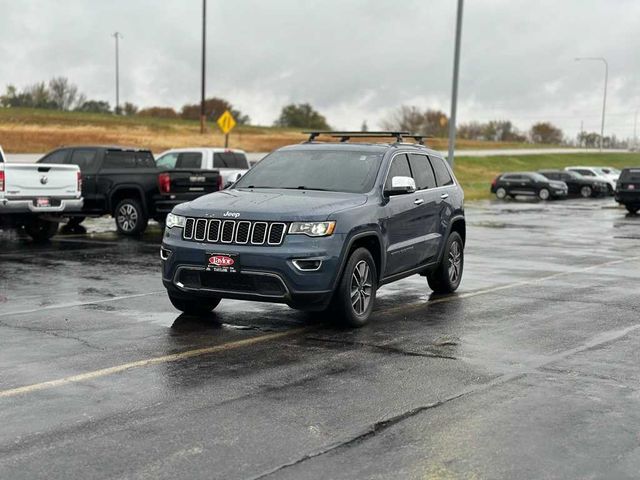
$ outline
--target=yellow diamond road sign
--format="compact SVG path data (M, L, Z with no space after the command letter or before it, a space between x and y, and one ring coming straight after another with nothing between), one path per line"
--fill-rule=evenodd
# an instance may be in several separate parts
M227 110L218 118L217 123L220 129L225 135L229 133L235 126L236 122L230 111Z

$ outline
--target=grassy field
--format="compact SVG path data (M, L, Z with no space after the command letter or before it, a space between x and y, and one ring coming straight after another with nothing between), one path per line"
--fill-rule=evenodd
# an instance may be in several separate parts
M490 198L490 183L500 173L510 171L532 171L555 168L562 169L567 166L574 165L612 166L619 168L630 166L640 166L640 153L605 153L553 154L506 156L471 157L457 157L455 164L455 173L465 192L465 199L472 200Z
M157 153L169 148L192 146L224 146L224 138L212 121L208 126L208 132L204 135L199 134L199 122L179 119L164 119L144 117L119 117L108 114L96 114L20 108L0 108L0 143L7 153L31 153L44 152L63 145L82 144L115 144L147 148ZM265 152L288 144L300 142L305 138L298 129L285 129L269 127L247 126L237 126L230 135L230 146L254 152ZM531 148L531 144L459 140L457 146L462 149ZM430 147L441 150L447 148L447 140L443 138L434 138L427 141Z

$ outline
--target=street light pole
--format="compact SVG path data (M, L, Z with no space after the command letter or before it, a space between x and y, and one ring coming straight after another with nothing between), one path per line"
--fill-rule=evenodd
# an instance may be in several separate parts
M638 147L637 140L637 127L638 113L638 109L636 109L634 119L634 129L633 138L634 150L637 150L637 145Z
M119 100L119 40L123 36L118 32L116 32L112 35L115 39L115 66L116 88L116 100L115 113L120 115Z
M456 123L457 103L458 89L459 69L462 27L463 4L463 0L458 0L456 26L456 34L454 56L454 62L452 88L451 109L449 123L449 131L448 154L447 160L453 169L454 164L454 156L456 133Z
M601 126L600 147L601 152L603 148L604 134L605 119L606 101L607 95L608 73L608 63L605 58L601 57L579 57L574 60L579 61L602 61L605 67L604 90L602 112Z
M206 58L206 0L202 0L202 37L201 82L201 94L200 117L200 133L204 135L205 127L205 80Z

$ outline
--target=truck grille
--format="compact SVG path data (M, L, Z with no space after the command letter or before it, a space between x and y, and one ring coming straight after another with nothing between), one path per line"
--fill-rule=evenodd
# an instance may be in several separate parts
M283 242L287 227L286 223L276 222L246 221L194 218L187 218L183 231L183 239L187 240L211 243L249 245L259 245L278 246Z

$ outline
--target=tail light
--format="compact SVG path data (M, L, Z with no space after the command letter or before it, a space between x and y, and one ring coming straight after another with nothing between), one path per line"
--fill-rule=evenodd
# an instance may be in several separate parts
M77 171L77 191L80 192L82 191L82 179L81 172L79 171Z
M218 175L217 182L217 186L219 191L224 189L224 183L223 177L222 175Z
M170 193L171 187L171 181L169 173L162 173L158 175L158 179L159 189L161 193Z
M499 177L495 177L497 178L494 178L491 185L493 186L491 187L495 187L497 183Z
M5 173L4 171L0 171L0 191L4 191L5 181Z

